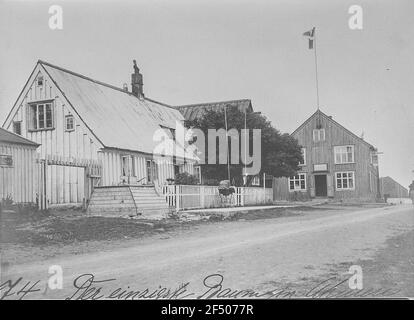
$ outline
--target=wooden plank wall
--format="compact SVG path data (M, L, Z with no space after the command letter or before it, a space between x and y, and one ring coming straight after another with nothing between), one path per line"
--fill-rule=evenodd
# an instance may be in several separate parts
M300 130L293 135L299 142L299 144L306 148L306 165L301 168L300 172L304 172L308 174L307 178L308 190L314 186L313 173L313 164L320 164L327 163L329 172L328 174L332 175L334 187L334 198L347 199L374 200L377 193L377 173L376 169L370 162L370 150L369 146L334 122L322 115L320 119L322 126L325 130L325 141L313 142L313 131L316 127L317 121L317 116L315 116ZM354 145L355 159L355 163L347 164L335 164L334 155L334 146L340 146L343 145ZM344 171L355 171L355 190L336 190L335 181L335 173ZM375 176L375 179L370 178L370 173Z
M272 183L273 191L273 200L276 201L286 201L289 199L288 178L284 177L280 177L282 178L273 178L273 185Z
M13 167L0 167L0 197L4 199L9 195L15 203L36 203L36 197L38 181L37 158L36 148L20 145L4 144L0 144L0 154L11 155L13 159Z
M49 155L55 155L62 156L66 158L75 158L98 159L97 151L101 147L99 143L72 109L70 105L65 105L65 99L61 97L59 92L51 80L43 73L44 83L42 87L37 86L36 80L33 82L22 100L17 111L9 125L6 129L12 131L13 127L13 121L21 121L22 136L40 144L38 151L43 160ZM49 204L81 203L84 196L84 172L82 168L59 166L48 166L47 183L47 192ZM54 129L50 130L32 131L28 130L28 103L53 99L53 107ZM74 116L75 124L75 131L65 131L65 116L72 114ZM39 70L37 76L43 74Z

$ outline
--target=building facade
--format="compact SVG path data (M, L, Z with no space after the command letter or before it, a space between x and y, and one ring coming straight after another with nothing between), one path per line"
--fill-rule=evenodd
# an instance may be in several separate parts
M386 177L382 177L380 178L380 182L381 194L384 199L391 198L408 198L409 194L408 189L407 189L390 177L388 176Z
M85 173L83 167L60 165L75 159L77 164L85 160L92 160L101 164L102 168L100 176L95 177L96 186L116 186L122 184L141 185L161 185L174 178L177 172L188 172L193 174L195 161L192 155L187 154L180 145L175 144L163 153L157 154L156 149L160 142L154 138L158 131L173 138L177 122L182 123L185 117L175 108L145 97L143 91L143 79L134 60L134 71L131 76L131 90L126 86L119 88L90 78L78 73L39 60L29 77L15 104L4 122L3 127L40 145L38 151L42 159L50 158L55 160L48 168L47 178L47 200L49 204L57 204L80 203L85 200ZM177 149L181 157L175 156Z
M375 201L379 196L379 183L377 153L377 149L373 146L344 127L318 109L316 112L292 133L302 147L303 161L300 165L300 169L297 175L288 179L289 194L298 193L309 198L321 197L338 199L345 201Z

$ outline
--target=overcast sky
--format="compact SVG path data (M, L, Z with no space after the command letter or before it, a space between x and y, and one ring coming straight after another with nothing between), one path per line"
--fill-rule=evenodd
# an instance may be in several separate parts
M129 85L132 68L132 59L136 59L144 78L144 92L148 97L173 105L246 98L252 99L254 110L263 112L282 132L291 132L316 110L314 62L313 51L309 50L302 34L313 26L317 26L317 41L321 110L358 135L364 132L365 139L384 153L380 158L380 175L390 175L406 187L413 178L414 162L414 17L414 0L344 1L321 0L309 1L288 0L270 1L81 1L0 1L0 122L2 123L24 85L37 60L41 59L120 87L127 81ZM51 30L48 25L48 7L53 4L60 4L63 9L63 30ZM363 30L351 30L348 25L348 9L355 3L363 8Z

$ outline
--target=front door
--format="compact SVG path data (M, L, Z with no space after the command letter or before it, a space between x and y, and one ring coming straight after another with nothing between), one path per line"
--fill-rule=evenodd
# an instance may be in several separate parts
M146 160L147 181L148 184L154 184L155 180L159 179L158 178L157 164L152 160Z
M327 176L325 175L316 175L314 176L315 180L315 196L318 197L327 197Z

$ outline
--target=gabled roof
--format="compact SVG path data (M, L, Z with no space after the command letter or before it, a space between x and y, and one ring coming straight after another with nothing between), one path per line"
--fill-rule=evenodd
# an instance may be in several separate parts
M153 134L162 127L176 128L176 121L181 122L185 119L178 110L167 105L148 98L138 98L131 93L122 89L90 78L66 69L39 60L38 62L43 68L77 113L82 120L97 138L105 147L151 153L159 142L153 141Z
M291 135L293 135L300 130L306 125L315 117L319 115L320 116L324 117L326 120L331 122L335 124L341 128L349 134L363 143L369 146L371 149L376 150L376 148L372 145L343 126L337 122L330 116L329 116L324 113L319 109L317 111L313 113L310 117L297 128Z
M193 120L202 116L206 110L223 110L227 107L238 107L239 110L243 112L248 111L253 111L252 104L250 99L242 99L240 100L235 100L216 102L204 103L187 105L177 106L176 107L184 116L186 120Z
M30 146L37 147L40 145L32 141L21 136L11 132L0 127L0 143L8 143L13 144L26 145Z

